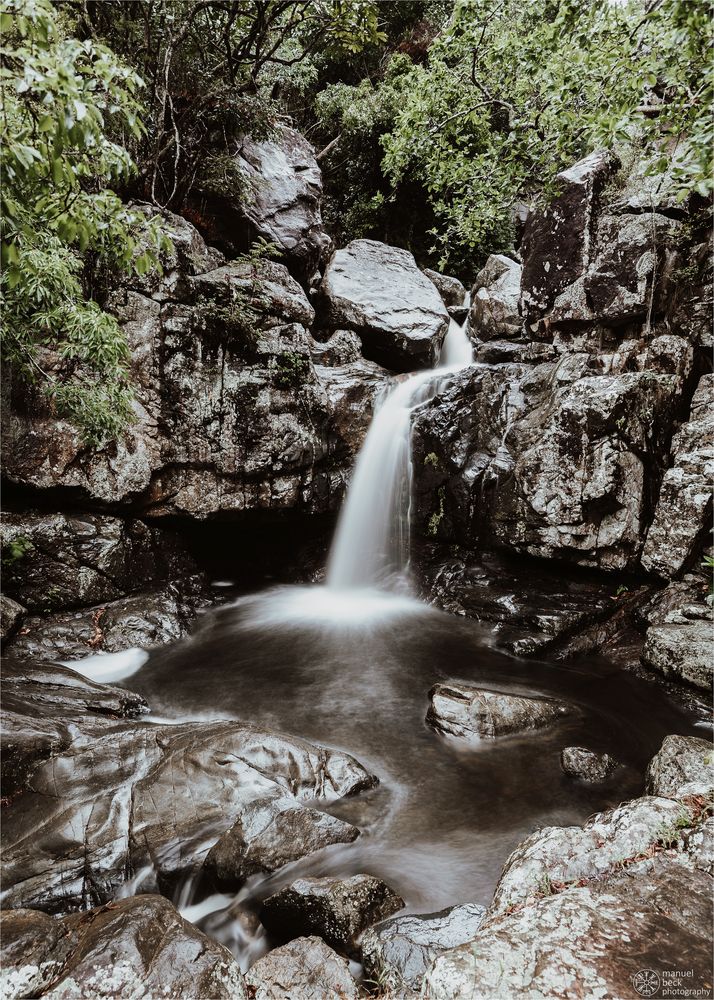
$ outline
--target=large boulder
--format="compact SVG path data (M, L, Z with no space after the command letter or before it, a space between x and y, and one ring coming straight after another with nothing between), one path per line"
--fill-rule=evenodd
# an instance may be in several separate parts
M393 992L396 997L402 997L405 990L420 991L424 975L436 957L446 951L472 939L476 934L485 914L485 908L475 903L464 903L433 914L413 914L391 918L367 930L361 939L360 948L366 976L372 981Z
M469 328L472 335L482 341L519 337L523 323L519 310L519 304L521 285L521 265L502 254L496 254L489 257L477 277L472 290L469 320Z
M644 665L669 678L688 684L710 693L714 674L714 640L711 608L703 605L667 616L663 624L650 627L647 632L641 658Z
M432 270L424 267L423 272L435 286L438 290L444 304L447 308L456 308L462 306L466 295L466 291L460 280L454 277L438 272Z
M43 913L27 909L4 911L0 916L2 936L2 995L9 1000L47 995L60 1000L79 998L156 997L178 1000L189 996L198 1000L248 1000L240 969L228 949L210 939L181 917L169 901L157 895L143 895L122 900L100 908L54 920Z
M298 938L273 950L253 965L245 977L252 1000L358 1000L360 993L356 982L350 973L347 961L332 950L319 937L310 936Z
M712 482L714 478L714 374L702 377L692 400L689 418L676 432L672 444L673 465L665 472L657 502L654 518L646 537L642 558L642 568L666 578L675 577L690 566L711 523L712 511Z
M557 722L571 711L567 705L554 699L523 697L487 691L468 684L436 684L429 693L430 703L426 719L431 725L443 734L469 740L487 739L541 728Z
M669 735L664 740L660 750L650 762L647 772L647 790L650 795L677 799L687 792L687 786L698 785L706 788L714 784L714 747L711 742L699 738L676 735Z
M319 935L332 947L349 954L355 952L361 934L370 926L392 915L404 906L403 900L382 880L370 875L357 875L344 879L333 877L301 878L266 899L260 911L261 920L271 934L282 940L307 935Z
M384 371L364 361L339 367L316 367L311 358L313 310L303 290L283 265L264 260L221 264L212 254L187 251L182 241L160 277L133 279L110 295L107 307L117 316L129 341L135 421L118 441L90 450L70 423L59 418L4 366L3 470L10 483L55 492L57 502L61 496L110 509L150 507L153 516L173 514L204 518L221 514L262 510L324 512L338 507L354 454L370 420L373 397L386 380ZM187 226L195 244L203 241L187 222L168 217L170 228L185 236Z
M366 356L395 371L402 372L434 365L449 325L449 315L435 286L417 267L412 255L407 251L372 240L360 239L335 252L329 262L320 288L324 323L333 329L346 327L360 334Z

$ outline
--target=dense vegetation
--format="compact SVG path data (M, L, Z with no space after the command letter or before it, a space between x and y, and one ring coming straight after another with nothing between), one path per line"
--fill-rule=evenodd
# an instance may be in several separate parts
M3 104L3 356L80 427L90 443L116 435L130 417L131 400L126 381L127 346L115 321L99 307L104 276L115 267L133 268L141 273L158 264L167 239L160 226L126 206L132 195L185 214L200 225L203 198L215 192L241 198L242 177L231 154L238 135L269 136L276 122L288 115L315 143L325 173L327 221L339 243L364 234L411 248L420 259L469 276L488 252L513 248L515 206L551 189L557 170L596 146L628 143L648 153L654 172L666 173L682 199L712 194L711 19L704 0L631 0L628 4L571 0L415 0L385 4L364 0L126 0L122 3L33 0L3 0L1 81Z

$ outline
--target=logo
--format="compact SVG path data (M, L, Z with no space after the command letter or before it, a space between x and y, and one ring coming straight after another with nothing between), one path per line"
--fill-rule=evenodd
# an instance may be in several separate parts
M633 976L633 987L640 996L649 998L654 996L660 988L661 983L659 975L652 970L645 969L640 971Z

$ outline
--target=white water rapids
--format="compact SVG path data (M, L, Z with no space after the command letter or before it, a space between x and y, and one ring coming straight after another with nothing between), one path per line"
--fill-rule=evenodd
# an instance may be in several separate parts
M355 465L354 472L340 516L328 563L327 588L342 590L381 587L392 584L408 567L409 555L412 482L412 418L416 409L435 394L443 383L443 379L472 363L472 347L465 327L451 320L437 368L414 374L395 385L382 396Z

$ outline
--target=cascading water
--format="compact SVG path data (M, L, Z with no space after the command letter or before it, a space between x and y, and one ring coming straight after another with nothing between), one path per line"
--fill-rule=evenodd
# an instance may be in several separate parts
M445 377L469 365L472 360L472 349L465 323L461 326L452 320L443 345L438 366L434 369L412 375L389 390L381 399L355 466L354 473L339 520L328 563L327 584L329 588L342 589L379 587L393 582L408 566L410 534L410 507L412 480L411 439L412 417L415 410L437 392Z

